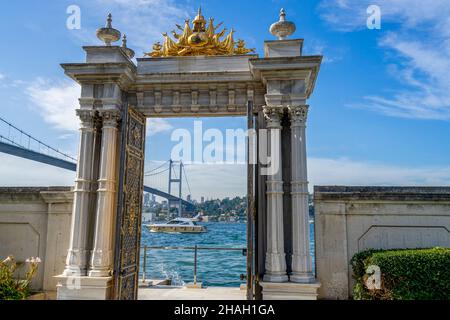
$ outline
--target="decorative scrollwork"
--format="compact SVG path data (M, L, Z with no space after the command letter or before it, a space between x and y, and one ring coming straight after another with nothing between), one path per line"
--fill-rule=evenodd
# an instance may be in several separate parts
M115 110L99 110L99 114L102 118L104 127L105 126L114 127L117 127L121 118L121 115L119 110L113 109Z
M121 278L120 289L120 296L121 300L134 300L135 298L135 285L136 279L134 274Z
M263 108L263 112L264 116L268 123L268 127L276 128L277 127L281 127L280 121L284 114L284 110L285 110L284 106L264 106Z
M141 227L140 226L141 220L143 185L144 152L145 138L145 118L130 107L129 108L125 128L123 128L125 136L125 157L121 169L123 172L121 191L123 196L120 206L120 236L118 249L120 257L119 265L115 267L119 269L118 284L118 298L122 300L136 299L138 273L139 253Z
M166 33L163 34L164 38L163 44L156 42L153 46L153 51L144 54L147 56L155 58L158 57L181 56L195 56L204 55L208 56L227 55L240 55L255 52L255 49L247 49L244 40L240 39L236 42L234 40L234 32L232 29L229 34L225 37L226 29L218 31L222 23L215 25L212 17L208 23L202 14L201 9L199 9L198 13L192 22L192 29L190 24L190 20L185 20L184 26L176 25L178 30L182 33L177 33L174 29L172 33L174 40Z
M94 126L95 116L95 111L91 109L77 109L76 112L77 116L80 118L82 126L86 128L91 128Z
M303 124L306 123L308 112L309 106L307 105L303 105L299 106L290 106L288 107L289 113L291 120L292 123L299 123Z

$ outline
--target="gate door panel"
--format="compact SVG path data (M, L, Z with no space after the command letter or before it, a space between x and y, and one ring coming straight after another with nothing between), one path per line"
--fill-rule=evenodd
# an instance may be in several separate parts
M142 211L143 184L144 168L145 126L146 118L129 105L124 111L122 120L121 161L120 166L118 204L115 255L115 298L119 300L133 300L137 299L137 294L139 274L140 243Z
M247 294L246 296L247 300L255 300L255 292L257 277L256 278L255 250L257 246L255 234L256 212L257 206L256 208L257 199L255 190L256 184L255 176L256 162L257 157L256 152L256 136L254 116L253 101L248 101L247 108L247 123L248 129L247 152L247 159L248 163L247 172L247 273L246 278Z

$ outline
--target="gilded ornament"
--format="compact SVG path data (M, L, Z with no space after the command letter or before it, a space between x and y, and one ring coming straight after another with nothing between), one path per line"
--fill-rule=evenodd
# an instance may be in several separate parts
M208 23L204 17L200 8L197 15L192 22L192 29L190 24L190 20L185 20L184 26L176 25L177 29L182 33L178 33L174 30L170 31L175 41L166 33L163 34L164 40L162 45L158 42L153 45L153 51L144 54L145 56L154 57L189 56L209 56L232 55L240 55L255 52L255 49L249 49L245 47L245 41L240 39L236 43L234 40L234 32L233 30L222 40L227 30L223 29L219 33L218 30L222 24L214 25L214 19L210 18Z

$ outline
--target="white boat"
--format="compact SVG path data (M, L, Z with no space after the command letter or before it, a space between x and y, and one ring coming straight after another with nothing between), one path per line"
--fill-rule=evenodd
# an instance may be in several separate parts
M199 213L194 217L189 219L192 221L195 222L200 222L204 219L202 219L202 215L203 214Z
M166 223L146 225L148 229L152 232L180 233L200 233L207 232L206 227L198 225L195 222L188 218L176 218Z

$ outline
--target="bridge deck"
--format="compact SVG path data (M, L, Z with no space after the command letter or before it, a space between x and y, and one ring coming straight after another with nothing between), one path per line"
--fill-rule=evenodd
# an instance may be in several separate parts
M58 158L42 153L37 152L33 150L28 149L8 143L0 141L0 152L38 162L57 167L72 171L76 171L76 163L66 160ZM164 198L170 201L179 201L179 198L175 196L154 188L146 186L144 186L144 191ZM189 211L195 206L193 204L183 199L182 200L182 204L186 206Z

